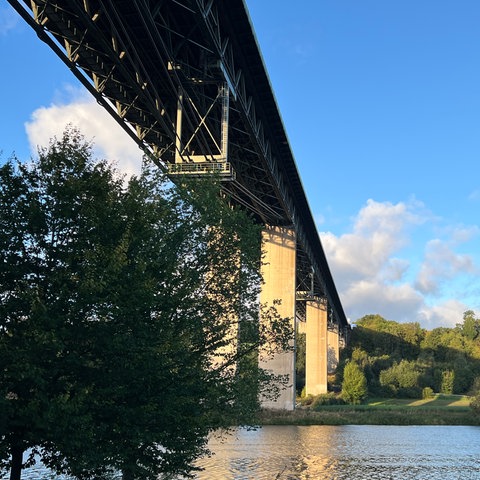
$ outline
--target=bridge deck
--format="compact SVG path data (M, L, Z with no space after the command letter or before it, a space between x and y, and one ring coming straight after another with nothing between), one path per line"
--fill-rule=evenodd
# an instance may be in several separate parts
M200 157L211 164L224 156L230 176L222 185L234 201L250 209L261 222L270 225L294 226L297 236L297 289L327 298L330 311L330 319L346 330L348 325L306 197L244 0L192 0L8 0L12 5L52 48L85 86L143 149L153 155L160 166L166 170L173 164L180 168L202 171L193 166L179 167L178 162L194 165ZM225 97L220 94L220 88L228 89L228 155L224 145Z

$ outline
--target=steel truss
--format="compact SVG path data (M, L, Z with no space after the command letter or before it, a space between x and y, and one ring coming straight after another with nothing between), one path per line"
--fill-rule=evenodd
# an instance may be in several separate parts
M273 94L243 0L44 0L7 0L56 53L97 100L157 164L174 178L177 174L201 175L215 171L223 178L223 188L233 201L251 210L259 221L267 225L291 226L297 235L297 289L327 299L329 319L344 332L348 325L298 174Z

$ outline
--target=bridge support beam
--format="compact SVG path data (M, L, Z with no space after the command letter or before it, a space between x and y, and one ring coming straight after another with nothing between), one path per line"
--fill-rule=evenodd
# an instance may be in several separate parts
M264 255L262 269L263 283L260 296L260 303L271 307L275 301L280 300L280 304L276 305L277 310L281 317L287 317L292 319L292 328L294 328L295 316L296 284L296 242L295 233L292 229L281 227L266 227L262 233L262 248ZM288 386L280 395L276 402L260 398L263 408L293 410L295 406L295 351L275 355L274 359L264 360L260 359L259 366L278 375L288 375L289 379Z
M333 329L328 329L328 335L327 340L328 344L327 361L327 368L328 374L333 374L336 370L338 365L340 352L340 342L338 326L339 325L335 325Z
M318 395L327 393L328 389L327 384L327 309L325 303L321 301L307 301L306 306L306 365L305 390L307 395Z

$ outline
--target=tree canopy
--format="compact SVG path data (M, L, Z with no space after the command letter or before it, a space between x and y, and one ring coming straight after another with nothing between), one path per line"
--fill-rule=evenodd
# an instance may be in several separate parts
M205 453L208 432L238 423L253 423L259 391L274 395L278 386L271 375L258 369L257 358L287 348L291 333L288 319L281 319L272 308L263 308L259 317L258 293L261 255L260 230L245 212L232 207L222 195L218 181L205 179L200 186L187 180L183 186L172 186L153 164L146 162L141 176L126 183L108 162L93 160L90 144L73 128L67 128L61 139L53 139L30 164L10 160L0 168L0 203L8 206L0 212L0 457L5 468L10 468L12 480L20 478L23 453L28 449L54 470L82 478L106 478L111 472L122 471L125 479L155 479L161 473L190 474L196 458Z
M353 361L349 361L345 366L343 374L342 391L342 398L349 403L358 404L367 396L367 382L363 371L357 363Z
M419 323L400 323L384 319L379 315L368 315L360 319L352 330L350 342L342 354L342 365L351 358L364 370L368 384L368 389L371 394L380 396L421 397L423 389L428 388L435 392L447 393L466 394L472 391L475 379L480 377L480 339L478 335L480 321L472 310L467 310L463 316L463 321L452 328L439 327L429 331L420 327ZM342 378L342 367L338 373L340 382Z

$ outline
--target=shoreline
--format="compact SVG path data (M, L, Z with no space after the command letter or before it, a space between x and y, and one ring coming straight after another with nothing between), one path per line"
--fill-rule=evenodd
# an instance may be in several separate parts
M292 411L270 410L262 410L258 419L260 425L388 425L441 425L464 426L480 426L480 416L475 415L469 407L461 406L447 406L443 407L425 406L415 406L383 405L379 406L365 405L345 405L343 406L323 406L314 410L307 407L299 407Z

